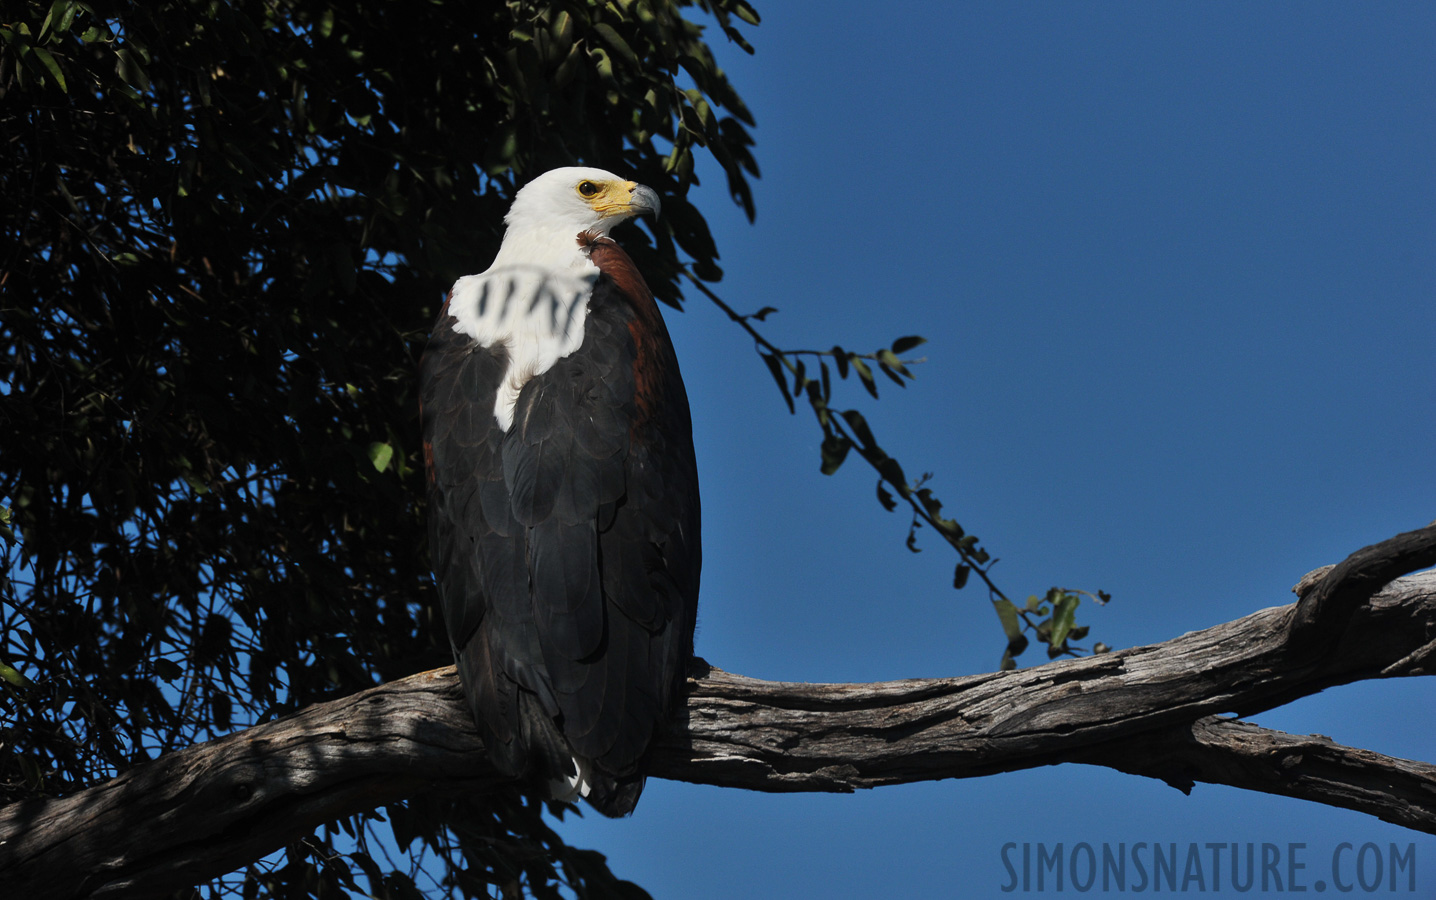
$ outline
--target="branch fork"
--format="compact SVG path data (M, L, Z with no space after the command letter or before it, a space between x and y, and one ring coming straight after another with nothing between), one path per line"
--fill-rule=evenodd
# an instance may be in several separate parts
M1411 568L1436 562L1436 525L1363 549L1338 566L1312 573L1297 586L1300 600L1157 644L1014 671L868 684L767 683L694 663L686 712L653 750L652 776L754 790L847 792L889 784L986 775L1069 761L1158 778L1187 792L1199 781L1297 797L1361 812L1436 835L1436 766L1343 746L1326 737L1289 735L1230 718L1255 714L1332 686L1364 679L1424 674L1436 647L1436 571L1398 579ZM503 782L486 760L451 666L402 679L166 756L71 796L0 807L0 880L14 895L39 900L88 897L158 897L230 871L332 820L427 791L482 791Z

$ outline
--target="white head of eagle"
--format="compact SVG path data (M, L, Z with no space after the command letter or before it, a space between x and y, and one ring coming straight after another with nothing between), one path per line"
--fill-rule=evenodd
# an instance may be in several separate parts
M698 485L687 399L667 329L642 275L609 233L619 222L660 209L656 192L598 168L570 167L544 173L518 191L506 219L506 236L491 267L457 281L440 313L421 364L421 410L428 489L431 559L459 675L492 764L547 796L569 799L581 794L604 815L627 815L638 801L653 737L678 706L693 638L701 562Z

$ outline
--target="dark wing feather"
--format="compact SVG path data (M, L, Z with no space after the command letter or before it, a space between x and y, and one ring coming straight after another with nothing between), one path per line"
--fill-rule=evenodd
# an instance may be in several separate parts
M590 299L582 347L526 383L517 398L513 425L505 433L492 415L496 394L508 362L503 350L477 347L442 316L422 362L423 429L429 470L431 555L460 676L491 757L500 770L541 783L573 770L565 753L588 758L596 769L590 803L609 816L630 812L642 788L641 765L655 730L673 707L692 646L700 563L697 486L687 402L670 343L651 296L604 273Z

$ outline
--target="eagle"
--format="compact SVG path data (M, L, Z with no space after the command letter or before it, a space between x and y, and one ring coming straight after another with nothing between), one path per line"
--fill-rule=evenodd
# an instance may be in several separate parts
M648 748L679 700L693 644L701 564L699 491L689 407L675 352L651 290L627 253L608 235L615 226L637 215L660 212L656 191L595 167L565 167L543 173L515 193L497 257L484 273L458 278L442 307L421 361L421 410L432 567L460 680L492 764L549 798L572 800L581 795L600 813L615 817L631 813L643 789Z

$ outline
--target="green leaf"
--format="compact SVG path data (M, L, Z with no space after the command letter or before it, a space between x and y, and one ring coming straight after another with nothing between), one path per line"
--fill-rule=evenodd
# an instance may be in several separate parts
M770 314L778 312L776 308L769 306L764 306L758 311L752 314L748 317L763 322Z
M593 25L594 31L631 67L638 68L641 64L637 55L623 38L610 25L600 22Z
M964 539L964 532L959 523L954 520L937 516L933 516L933 525L947 537L953 540ZM985 562L985 560L977 559L977 555L973 553L973 558L979 562Z
M81 36L81 40L86 43L110 43L113 39L113 33L107 28L99 26L90 26Z
M23 687L27 686L29 682L22 673L7 664L0 662L0 678L16 687Z
M840 468L852 447L851 441L844 436L829 432L824 439L821 446L822 459L821 472L826 475L832 475Z
M899 338L892 343L891 349L894 354L899 354L904 353L928 341L924 337L914 335Z
M1080 598L1077 594L1063 593L1053 602L1052 628L1049 642L1053 649L1059 649L1063 647L1069 633L1073 627L1075 619L1075 612L1080 602Z
M808 396L810 404L818 414L826 412L827 406L827 402L823 395L822 382L818 380L804 378L803 386Z
M865 448L879 450L873 434L861 413L855 410L845 410L840 413L852 430L859 443Z
M711 105L705 100L700 99L695 104L694 109L699 119L700 123L706 131L710 133L716 130L717 124Z
M865 364L863 360L854 355L849 358L854 369L858 374L864 386L875 399L879 398L874 377L870 368Z
M890 493L885 489L882 480L878 480L876 490L878 499L880 503L887 511L891 512L896 509L897 503Z
M665 170L676 175L681 183L686 183L691 176L694 166L694 160L690 149L680 144L675 144L669 156L665 162Z
M963 589L967 583L972 570L970 566L961 562L956 567L953 584L954 589L959 590Z
M999 618L1004 631L1010 643L1015 642L1023 636L1017 608L1008 600L1004 598L996 598L992 602L994 609Z
M593 48L590 54L594 62L595 69L599 75L603 80L611 82L615 80L612 60L609 54L601 48Z
M795 406L784 375L782 363L775 355L763 353L762 357L779 388L791 413L795 413Z
M164 657L156 657L153 662L153 667L156 675L168 683L172 683L183 676L183 669L174 661Z
M877 351L875 355L880 364L910 379L914 377L911 373L893 351L885 348ZM901 379L895 379L901 386L902 384Z
M879 365L880 371L898 386L906 388L906 386L901 376L885 362L879 361ZM889 353L885 349L882 353Z
M55 0L41 24L38 34L38 38L43 42L49 35L57 12L60 12L62 7L73 2L73 0Z
M36 761L28 755L16 754L15 759L24 776L24 783L26 787L36 791L44 786L44 772Z
M848 372L848 354L839 345L834 345L831 351L838 369L838 372L841 379L846 379Z
M232 724L232 716L233 704L231 698L226 694L220 691L216 691L210 695L210 711L216 729L223 731L229 729Z
M891 457L884 456L873 464L884 478L897 489L901 496L907 497L910 492L904 473L899 463Z
M493 174L498 174L508 170L517 154L519 142L517 128L513 122L501 124L489 137L487 155L485 159L486 168Z
M943 506L942 502L934 497L931 488L923 487L914 492L926 512L935 519L939 518Z
M63 72L54 57L46 50L38 46L31 48L31 53L42 65L62 91L67 91L67 84Z
M388 468L394 456L394 449L390 443L374 442L368 446L368 458L376 470L382 472Z
M139 54L128 48L116 50L116 71L120 78L136 89L143 91L150 89L150 82L144 70Z
M916 545L916 532L921 526L922 522L914 517L910 526L909 534L906 540L907 549L914 554L922 552L920 547Z

